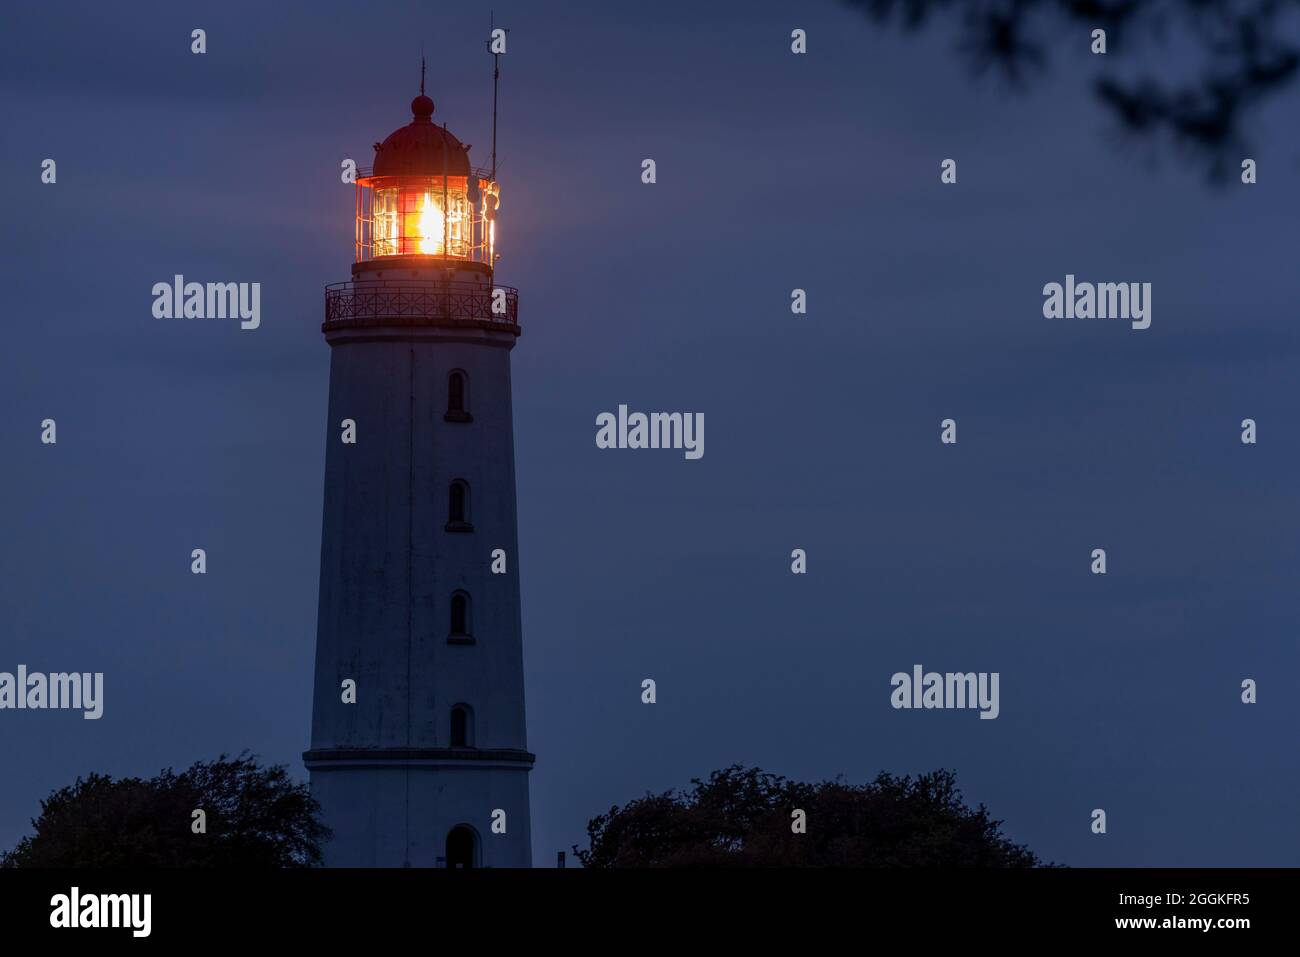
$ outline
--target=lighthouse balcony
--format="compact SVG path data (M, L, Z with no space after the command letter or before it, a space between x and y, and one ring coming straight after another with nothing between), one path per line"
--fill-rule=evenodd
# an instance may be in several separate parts
M325 313L324 330L369 325L451 325L488 323L493 327L510 328L517 333L518 290L512 287L470 281L430 279L358 280L328 285L325 291Z

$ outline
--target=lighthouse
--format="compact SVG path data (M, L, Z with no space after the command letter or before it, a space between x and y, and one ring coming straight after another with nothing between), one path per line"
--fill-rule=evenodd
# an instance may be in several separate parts
M324 852L329 866L526 867L531 865L528 775L534 760L526 745L510 361L519 333L516 290L495 282L500 191L494 172L472 168L468 147L432 118L436 108L422 84L408 123L376 145L373 168L357 170L355 256L349 281L326 286L323 331L330 359L319 599L311 744L303 757L324 822L333 832Z

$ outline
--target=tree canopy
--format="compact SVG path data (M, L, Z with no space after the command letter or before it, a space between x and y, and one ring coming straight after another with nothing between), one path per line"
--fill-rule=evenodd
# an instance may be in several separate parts
M693 779L691 790L647 795L592 819L587 826L589 847L573 850L584 867L809 867L1034 867L1042 863L1032 851L1007 839L982 804L972 809L965 804L952 772L942 769L914 777L881 773L868 784L854 785L838 780L811 784L794 781L753 768L736 765L712 773L707 780ZM797 833L797 811L804 811L805 833Z
M168 767L153 778L114 778L94 773L54 792L41 802L41 813L32 823L35 833L22 839L14 849L0 856L0 867L116 867L129 868L210 867L266 868L311 866L321 864L321 845L330 832L318 819L319 807L306 786L290 779L284 766L261 767L255 756L245 753L233 758L223 755L213 761L200 761L178 774ZM204 832L197 833L197 810L203 811Z

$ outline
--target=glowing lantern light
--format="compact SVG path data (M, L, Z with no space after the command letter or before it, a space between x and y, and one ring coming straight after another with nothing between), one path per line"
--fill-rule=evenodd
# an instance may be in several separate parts
M444 229L444 218L440 209L433 205L432 197L426 193L423 200L423 207L420 215L418 232L419 236L419 248L421 253L434 255L442 253L442 236Z

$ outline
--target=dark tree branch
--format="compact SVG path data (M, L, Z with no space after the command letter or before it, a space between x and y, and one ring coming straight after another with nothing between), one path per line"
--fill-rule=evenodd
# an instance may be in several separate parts
M1106 29L1108 41L1135 57L1146 34L1163 38L1171 25L1182 29L1203 52L1207 65L1197 78L1179 83L1149 72L1133 80L1105 77L1094 84L1094 95L1127 134L1151 138L1163 135L1202 158L1212 176L1220 179L1249 149L1242 125L1248 113L1284 90L1294 79L1300 63L1300 46L1283 34L1284 18L1300 9L1299 0L958 0L843 0L844 4L882 26L897 24L905 31L915 31L946 15L960 17L964 35L957 47L977 74L995 69L1011 86L1024 89L1032 75L1047 65L1040 37L1044 21L1054 20L1085 39L1092 28Z

